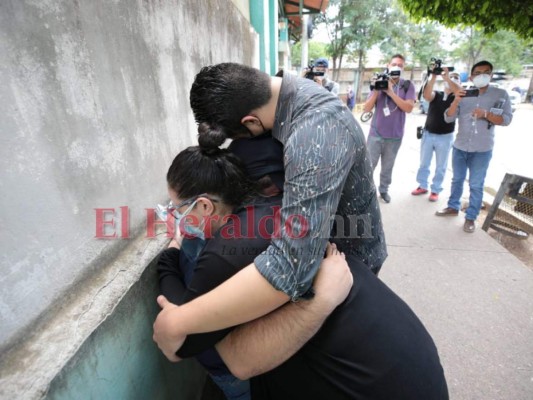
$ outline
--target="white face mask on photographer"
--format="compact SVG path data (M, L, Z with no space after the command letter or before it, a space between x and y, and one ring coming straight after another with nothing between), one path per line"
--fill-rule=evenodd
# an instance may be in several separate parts
M451 81L456 84L459 85L461 84L460 79L456 78L450 78Z
M489 74L480 74L482 75L478 75L473 78L473 84L478 88L482 88L488 85L490 81L491 78Z
M401 75L402 69L402 68L398 66L393 66L389 68L389 73L394 72L400 72Z

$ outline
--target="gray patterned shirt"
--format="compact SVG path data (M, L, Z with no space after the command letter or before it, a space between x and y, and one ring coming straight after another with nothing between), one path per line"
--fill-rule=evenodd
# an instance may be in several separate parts
M281 231L279 236L274 235L270 247L255 259L255 264L259 271L276 289L284 292L295 300L307 293L323 258L327 240L331 238L345 254L354 254L377 273L387 255L385 240L371 167L362 130L347 107L336 97L310 80L285 74L278 102L272 136L284 144L285 183L281 215Z
M459 104L456 115L449 117L446 110L444 114L444 118L446 122L454 122L458 117L459 123L458 132L454 143L454 147L465 152L486 152L492 150L494 146L494 126L483 118L475 119L472 116L472 112L475 108L479 108L497 113L501 113L503 117L503 126L509 125L512 119L512 114L511 103L508 95L505 90L489 86L486 92L482 93L477 97L464 97Z

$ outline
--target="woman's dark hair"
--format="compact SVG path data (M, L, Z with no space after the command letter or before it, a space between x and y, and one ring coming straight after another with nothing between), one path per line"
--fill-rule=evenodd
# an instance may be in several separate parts
M180 152L175 158L167 173L167 182L170 188L177 193L181 199L186 199L206 193L218 196L225 203L234 207L239 205L248 198L256 193L256 185L250 181L240 160L230 152L213 145L209 146L191 146Z
M190 92L190 103L197 124L206 123L212 128L208 133L218 132L218 134L231 138L240 133L249 133L248 129L241 124L241 120L252 111L267 104L272 95L271 88L271 80L269 75L259 70L245 65L234 63L223 63L211 66L204 67L196 76Z

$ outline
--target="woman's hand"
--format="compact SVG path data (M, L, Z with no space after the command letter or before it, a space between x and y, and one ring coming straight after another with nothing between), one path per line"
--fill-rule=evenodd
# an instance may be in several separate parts
M177 362L181 360L180 358L176 356L176 353L185 341L186 335L179 332L178 310L178 306L168 301L164 296L160 295L157 299L158 304L162 309L158 315L153 325L153 339L157 344L159 348L168 359L173 362Z
M353 276L349 267L345 259L344 253L338 251L336 245L328 242L326 250L326 256L322 262L319 269L313 285L315 292L316 300L324 302L325 306L331 309L331 311L344 301L348 295L353 284Z

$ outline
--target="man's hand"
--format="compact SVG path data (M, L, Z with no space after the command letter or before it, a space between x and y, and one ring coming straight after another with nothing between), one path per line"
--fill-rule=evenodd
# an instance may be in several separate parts
M157 299L158 304L162 309L158 315L153 325L153 339L157 344L159 348L168 359L173 362L177 362L181 359L175 354L185 341L186 335L180 333L178 329L179 326L176 320L176 313L179 307L176 305L169 302L164 296L160 295Z
M324 81L323 76L314 76L313 81L319 85L322 86L324 86Z
M487 118L488 111L484 109L479 108L475 108L472 112L472 117L477 118L475 119Z
M339 252L335 244L327 243L326 256L321 264L314 282L315 298L313 301L319 301L331 311L344 301L348 295L353 284L353 276L345 259L344 253Z
M456 87L455 91L454 89L453 91L454 95L454 99L453 103L457 103L456 104L460 103L460 102L465 95L466 93L466 89L462 87Z

